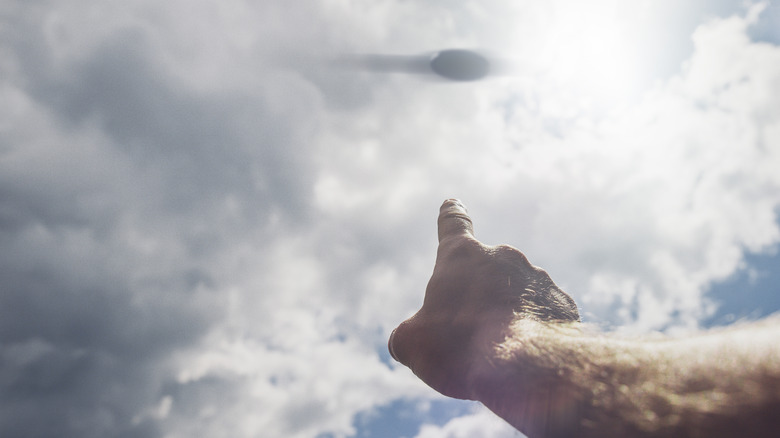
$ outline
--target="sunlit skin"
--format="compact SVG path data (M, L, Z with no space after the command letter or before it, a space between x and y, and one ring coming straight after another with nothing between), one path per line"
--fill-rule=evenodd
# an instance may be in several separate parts
M491 355L490 349L506 337L509 325L518 316L543 320L579 321L579 314L574 300L557 288L545 271L532 265L520 251L508 245L494 246L484 245L475 238L471 221L461 201L450 199L442 205L438 221L439 246L434 271L427 288L422 309L396 329L389 343L391 354L432 387L443 394L462 399L476 399L473 389L474 382L484 365L481 360Z
M574 300L558 288L545 271L530 264L521 251L505 245L487 246L475 239L472 222L462 202L447 199L441 207L438 223L439 244L435 267L420 311L397 327L388 341L392 357L410 368L421 380L444 395L479 401L531 438L575 437L679 437L773 437L780 428L780 326L776 319L683 338L617 338L582 327Z

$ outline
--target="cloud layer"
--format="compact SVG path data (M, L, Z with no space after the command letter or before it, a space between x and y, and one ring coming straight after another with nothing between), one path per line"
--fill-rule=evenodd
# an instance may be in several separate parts
M389 330L419 306L435 250L435 214L442 199L457 195L472 209L478 235L487 242L515 244L577 298L588 317L638 331L695 326L714 311L706 288L740 269L745 252L761 252L777 246L780 166L780 47L749 39L767 4L697 26L684 66L660 68L651 77L631 80L649 61L614 53L632 54L632 45L613 45L570 67L571 54L628 36L629 26L612 26L599 35L566 21L573 13L627 19L634 17L606 0L578 13L567 1L544 6L514 2L425 3L369 2L145 2L43 2L0 5L0 332L0 433L36 436L347 436L355 432L354 416L398 400L440 404L440 398L388 358L384 345ZM449 84L418 77L333 69L326 60L344 53L422 53L448 47L485 47L523 60L516 75L470 84ZM462 436L472 425L508 437L509 430L480 412L420 430L419 437ZM608 61L616 76L598 76ZM586 35L592 44L579 46L570 42ZM547 38L559 29L568 39Z

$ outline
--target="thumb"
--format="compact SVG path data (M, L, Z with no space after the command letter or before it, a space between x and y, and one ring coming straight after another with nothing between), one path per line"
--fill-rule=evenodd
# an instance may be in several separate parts
M439 243L447 237L468 235L474 238L473 225L472 221L467 212L464 204L460 201L456 199L448 199L441 205L440 212L438 219L438 237Z

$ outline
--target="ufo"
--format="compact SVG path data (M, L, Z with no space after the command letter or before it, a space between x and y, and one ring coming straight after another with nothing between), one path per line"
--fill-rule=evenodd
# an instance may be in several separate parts
M338 58L337 64L347 68L377 73L395 73L419 75L431 75L451 81L463 82L480 80L494 73L492 62L487 56L475 50L463 49L446 49L430 53L415 55L361 54L348 55Z
M437 52L430 60L430 68L436 74L447 79L455 81L473 81L481 79L487 76L490 72L490 63L486 57L474 51L459 49L450 49Z

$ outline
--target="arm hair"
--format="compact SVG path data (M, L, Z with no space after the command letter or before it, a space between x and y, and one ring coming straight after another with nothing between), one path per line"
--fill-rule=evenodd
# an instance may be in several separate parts
M743 324L680 338L664 337L628 338L590 332L579 324L559 324L520 319L513 324L509 335L477 374L475 394L488 407L531 438L565 437L702 437L715 438L741 436L755 438L777 436L780 426L780 318L771 318L758 323Z

